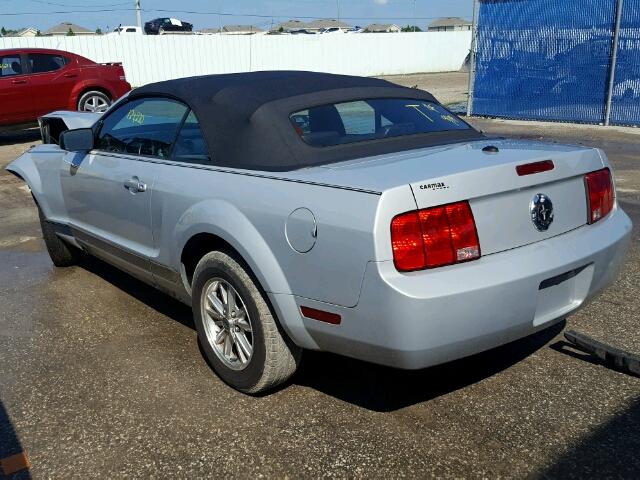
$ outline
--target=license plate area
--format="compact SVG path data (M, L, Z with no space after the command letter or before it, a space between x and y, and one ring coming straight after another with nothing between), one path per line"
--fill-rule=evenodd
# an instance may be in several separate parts
M537 304L533 324L537 326L560 317L574 310L583 303L589 291L593 275L594 268L593 264L588 264L544 280L540 283L537 295Z

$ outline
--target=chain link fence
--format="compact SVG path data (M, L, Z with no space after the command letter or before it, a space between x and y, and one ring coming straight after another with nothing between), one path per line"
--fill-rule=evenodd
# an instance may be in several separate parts
M478 0L475 6L475 34L472 46L472 60L469 110L472 115L531 120L560 121L600 124L640 125L640 0L584 0L572 2L564 0Z

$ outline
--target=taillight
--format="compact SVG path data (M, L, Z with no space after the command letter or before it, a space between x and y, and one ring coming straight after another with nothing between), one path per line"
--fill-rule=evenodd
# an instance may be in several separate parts
M585 186L587 193L588 219L588 223L592 224L603 218L610 213L613 208L614 202L614 190L611 178L610 169L606 168L585 175Z
M480 248L475 223L471 209L467 201L408 212L394 217L391 224L391 237L395 267L400 271L411 271L444 266L476 259L480 257Z

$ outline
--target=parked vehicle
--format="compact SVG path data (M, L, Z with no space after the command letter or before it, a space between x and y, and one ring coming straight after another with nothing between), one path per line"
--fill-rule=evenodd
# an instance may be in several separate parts
M322 29L317 33L322 34L329 34L340 33L344 33L346 32L342 29L338 27L330 27L328 28L324 28Z
M0 49L0 127L15 126L36 122L39 116L59 109L101 112L105 111L111 103L130 90L131 86L127 83L121 63L99 64L73 53L57 50L24 48L22 49Z
M121 25L117 27L112 31L106 35L112 35L133 34L141 35L144 33L142 29L142 28L135 26L123 26Z
M167 33L188 32L192 32L193 26L191 23L181 21L175 18L158 18L145 23L144 28L144 32L148 35L161 35Z
M84 253L95 255L191 305L201 347L219 377L240 391L254 394L282 383L295 372L303 349L322 350L399 368L416 369L460 358L527 336L564 318L613 281L629 246L632 222L616 202L610 164L600 149L504 139L489 139L440 105L431 94L378 79L305 72L253 72L172 80L140 87L114 105L90 127L64 131L59 144L36 145L6 168L28 183L39 210L44 239L53 263L60 267L75 265ZM71 126L78 114L60 115Z

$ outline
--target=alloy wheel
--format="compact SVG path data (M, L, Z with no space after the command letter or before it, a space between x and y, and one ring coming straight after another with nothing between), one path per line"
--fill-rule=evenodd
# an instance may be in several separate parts
M253 354L253 333L251 321L244 301L235 289L226 281L220 278L214 278L209 280L203 289L201 300L201 313L205 332L208 342L220 360L228 367L234 370L242 370L248 366Z
M91 96L86 99L81 110L91 112L102 112L106 111L109 105L107 101L103 98L99 96L95 95L96 96Z

